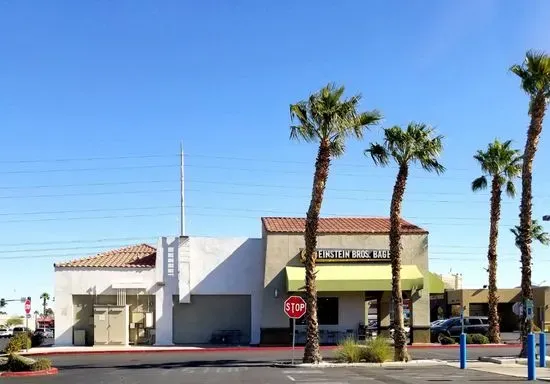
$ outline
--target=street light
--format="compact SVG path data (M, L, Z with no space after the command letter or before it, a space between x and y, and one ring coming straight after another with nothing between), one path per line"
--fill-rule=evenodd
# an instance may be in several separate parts
M544 220L542 221L550 221L550 215L544 215L542 219Z

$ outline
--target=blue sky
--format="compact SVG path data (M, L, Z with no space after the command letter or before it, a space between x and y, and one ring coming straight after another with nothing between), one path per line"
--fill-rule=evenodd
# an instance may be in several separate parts
M51 3L5 2L0 6L0 123L3 145L0 154L0 297L32 296L36 304L41 291L53 292L53 262L178 232L178 149L182 140L186 151L187 229L190 235L225 236L259 236L261 215L302 215L307 208L316 146L289 141L289 104L301 100L330 81L347 86L347 94L363 93L362 109L380 109L384 115L384 126L419 121L434 125L446 137L443 162L449 170L441 178L413 170L404 203L404 217L430 230L431 270L437 272L462 272L467 286L480 287L486 282L485 261L489 213L487 193L470 193L470 181L481 174L471 155L495 138L512 139L521 150L528 122L526 98L508 67L521 61L528 48L550 50L547 22L550 17L550 3L533 0L530 6L510 1L417 2L309 1L294 2L212 1L197 2L105 1L90 3L59 1ZM361 154L370 141L380 138L380 129L373 129L363 142L349 142L346 155L333 163L323 210L324 215L387 215L395 168L378 169ZM520 285L519 256L508 228L517 223L519 200L504 199L500 241L499 287ZM534 216L550 213L550 183L545 165L550 161L546 132L540 143L535 165ZM535 246L533 282L546 280L550 249ZM7 308L15 314L24 311L21 303Z

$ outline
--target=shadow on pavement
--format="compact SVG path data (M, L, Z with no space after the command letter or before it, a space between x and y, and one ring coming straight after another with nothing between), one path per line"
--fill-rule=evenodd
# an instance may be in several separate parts
M206 367L218 368L241 367L272 367L274 363L273 361L257 361L235 360L225 360L203 361L197 360L195 361L169 362L155 363L140 363L136 362L135 364L104 364L100 365L78 364L69 365L57 364L56 366L61 370L72 370L95 369L121 369L134 370L157 369L172 369Z

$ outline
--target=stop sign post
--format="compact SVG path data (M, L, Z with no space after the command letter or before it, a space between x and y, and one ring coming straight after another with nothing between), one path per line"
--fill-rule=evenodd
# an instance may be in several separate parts
M298 296L291 296L285 300L283 307L284 313L291 319L293 323L292 332L292 364L294 364L295 336L296 324L296 319L302 318L306 313L306 303L302 297Z
M31 303L30 299L26 299L24 305L25 312L26 314L30 314L31 310Z
M24 303L24 308L26 315L26 328L28 328L28 320L31 310L31 302L30 297L27 297L27 298Z

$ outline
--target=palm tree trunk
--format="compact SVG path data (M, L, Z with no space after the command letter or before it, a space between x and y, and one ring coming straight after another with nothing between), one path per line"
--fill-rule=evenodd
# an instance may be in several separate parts
M330 165L330 149L328 143L323 141L320 144L316 161L311 201L307 214L305 226L305 251L304 260L306 277L305 279L306 299L307 321L307 335L303 360L304 363L316 363L321 362L322 358L320 353L319 342L319 327L317 315L317 293L315 277L317 234L320 213Z
M533 294L531 278L532 271L531 266L532 261L530 244L531 240L532 212L532 173L533 163L542 129L546 106L546 101L543 93L539 92L532 100L530 111L531 119L527 134L527 137L524 152L522 172L522 194L520 210L520 219L519 242L521 253L522 275L521 284L523 301L528 300L533 300ZM525 305L524 312L521 317L521 332L522 348L519 356L526 357L527 353L527 336L532 330L532 320L527 319L525 315Z
M394 307L394 361L409 361L410 357L407 351L407 344L406 335L404 329L403 301L400 276L401 268L401 230L400 225L401 207L406 185L408 174L408 169L407 165L401 165L399 169L393 191L390 212L390 249L392 276L392 299Z
M497 285L497 246L501 205L501 186L499 182L499 176L494 176L492 181L490 216L490 232L489 237L488 260L489 288L488 302L489 308L488 318L489 324L488 337L491 343L497 344L500 343L500 334L498 308Z

